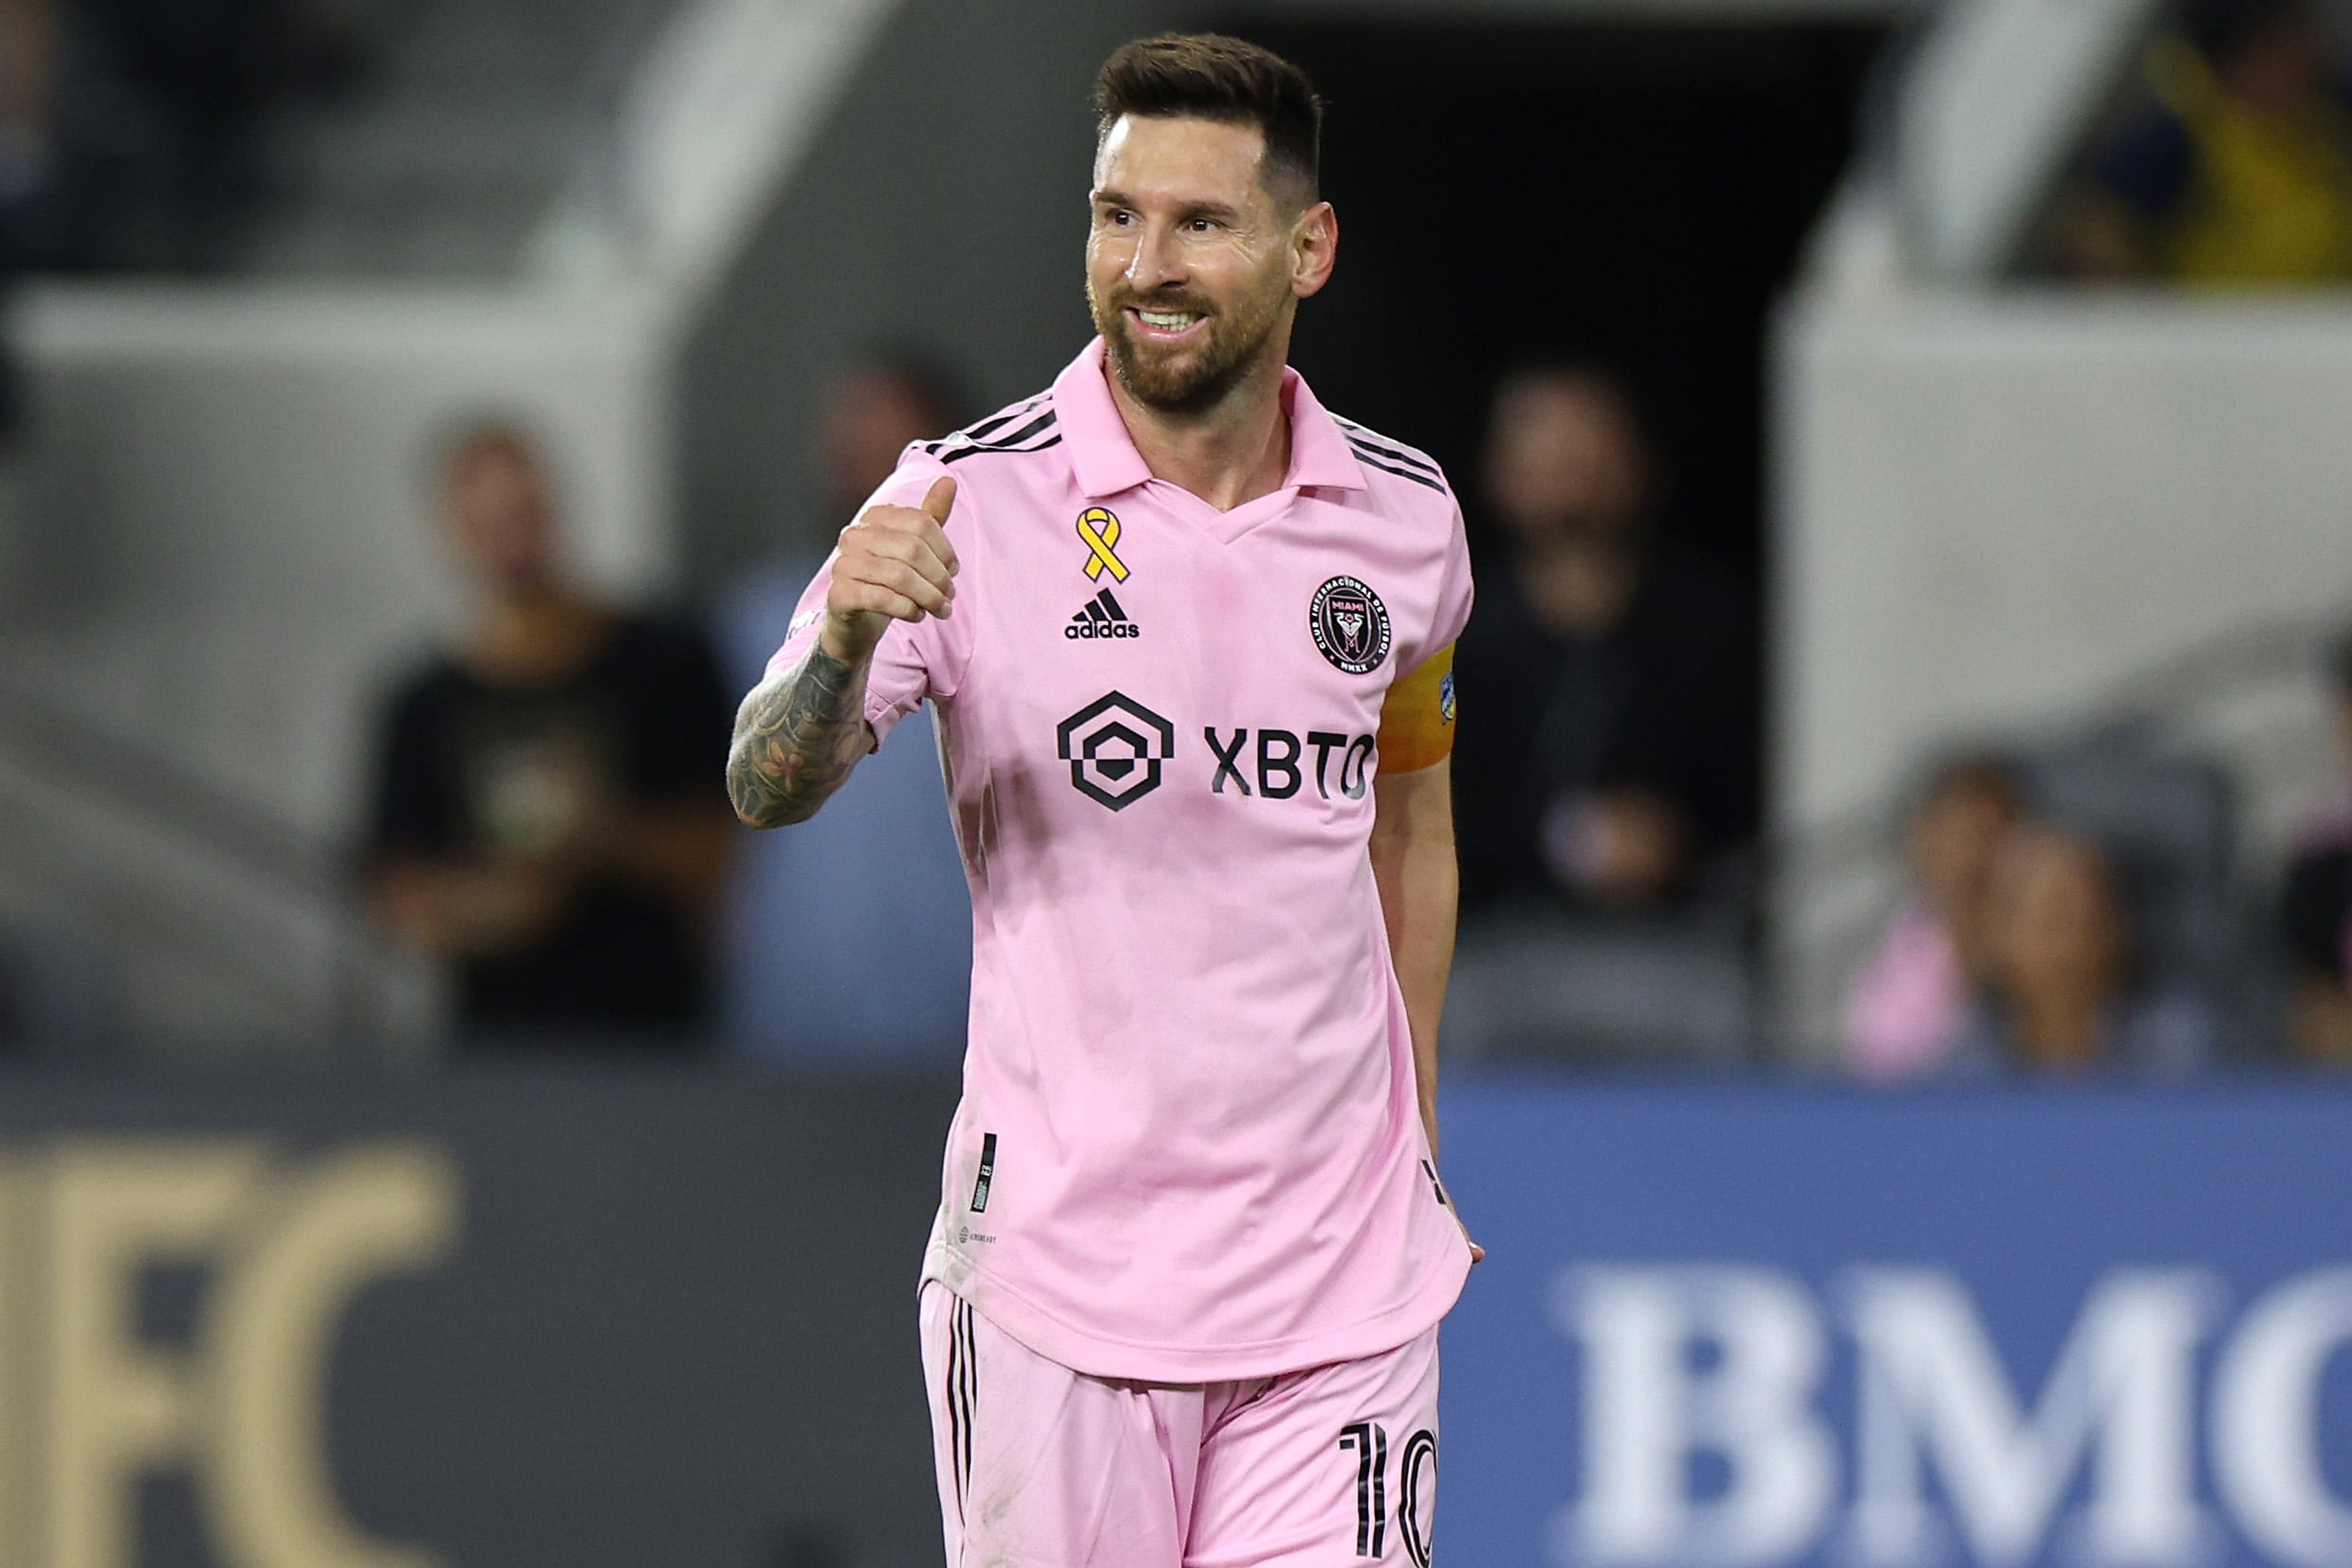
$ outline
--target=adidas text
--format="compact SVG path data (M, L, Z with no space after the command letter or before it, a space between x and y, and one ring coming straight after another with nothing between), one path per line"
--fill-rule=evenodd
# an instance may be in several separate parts
M1106 587L1086 602L1071 618L1065 629L1065 637L1072 639L1115 638L1134 638L1139 636L1140 629L1128 616L1115 596Z

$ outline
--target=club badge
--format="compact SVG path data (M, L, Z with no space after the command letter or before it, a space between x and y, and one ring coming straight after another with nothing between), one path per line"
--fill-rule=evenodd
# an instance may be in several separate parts
M1364 582L1346 575L1326 580L1315 593L1310 607L1309 629L1319 652L1336 668L1352 674L1367 673L1384 659L1390 648L1391 625L1388 612L1378 595Z

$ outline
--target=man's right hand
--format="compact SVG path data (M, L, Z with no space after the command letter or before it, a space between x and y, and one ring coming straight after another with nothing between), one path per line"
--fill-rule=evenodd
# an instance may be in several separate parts
M943 530L956 493L956 480L943 476L931 487L918 507L872 506L842 532L830 572L821 640L827 654L855 667L870 655L891 619L918 622L928 616L950 616L958 560Z

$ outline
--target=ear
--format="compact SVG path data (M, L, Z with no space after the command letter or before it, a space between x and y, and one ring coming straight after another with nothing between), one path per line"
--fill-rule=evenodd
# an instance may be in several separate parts
M1337 215L1329 201L1318 201L1307 208L1292 225L1290 237L1292 290L1294 297L1304 299L1320 291L1328 281L1335 266L1338 236Z

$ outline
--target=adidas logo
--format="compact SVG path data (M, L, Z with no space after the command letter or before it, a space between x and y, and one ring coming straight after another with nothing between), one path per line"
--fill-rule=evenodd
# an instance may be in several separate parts
M1130 619L1107 586L1086 602L1065 628L1065 636L1071 639L1114 638L1135 638L1140 636L1139 627Z

